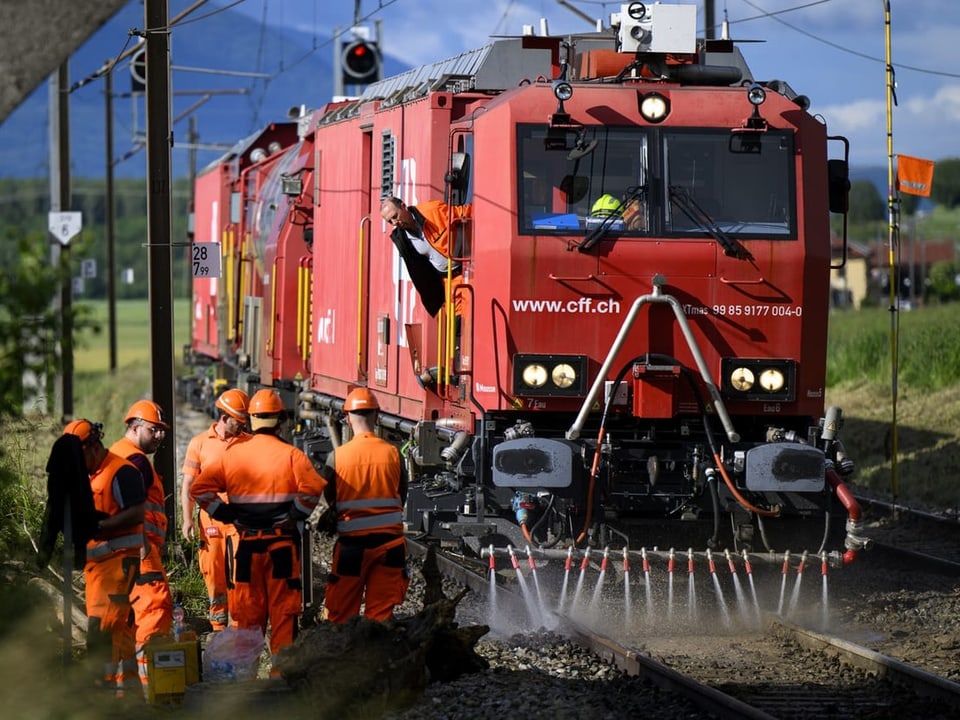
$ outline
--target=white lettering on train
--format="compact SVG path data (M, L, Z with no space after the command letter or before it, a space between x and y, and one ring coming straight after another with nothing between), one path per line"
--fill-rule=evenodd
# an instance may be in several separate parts
M617 314L621 312L621 303L617 300L598 300L588 297L582 297L576 300L552 300L516 299L511 302L514 312L555 313L577 313Z
M326 313L318 319L317 328L316 340L318 344L332 345L336 342L335 309L329 308Z

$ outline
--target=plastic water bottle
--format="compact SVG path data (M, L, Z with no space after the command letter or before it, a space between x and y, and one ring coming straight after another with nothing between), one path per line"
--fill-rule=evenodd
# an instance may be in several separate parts
M184 629L185 612L181 604L176 603L173 608L172 614L174 638L176 642L180 642L181 635Z

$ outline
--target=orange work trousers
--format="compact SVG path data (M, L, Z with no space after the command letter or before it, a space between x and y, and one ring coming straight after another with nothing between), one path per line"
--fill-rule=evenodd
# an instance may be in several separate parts
M214 631L222 630L226 627L229 619L228 602L228 579L231 575L230 568L233 561L233 553L237 543L237 531L233 525L222 523L210 517L202 508L199 512L200 542L198 553L198 563L207 590L209 602L209 620Z
M167 577L161 561L159 547L150 542L148 554L140 562L140 574L130 595L136 629L135 633L136 657L139 677L144 693L148 688L148 661L146 653L146 645L152 638L171 634L172 627L172 615L173 603Z
M334 550L330 574L327 581L324 602L329 620L336 623L342 623L359 614L363 604L364 616L369 619L382 622L392 617L394 607L403 602L409 585L409 577L406 565L406 551L405 540L403 536L367 547L369 541L363 536L342 536L337 540Z
M281 649L292 644L296 636L297 618L301 611L302 594L300 573L299 544L291 534L274 531L254 532L241 530L235 556L232 586L229 590L229 606L236 626L243 629L259 629L266 634L268 621L271 654L274 660Z
M118 695L123 693L125 689L134 687L135 647L134 617L129 596L139 573L140 557L139 547L114 552L105 557L87 561L84 568L86 612L88 618L87 639L88 656L97 676L97 681L107 687L114 687Z

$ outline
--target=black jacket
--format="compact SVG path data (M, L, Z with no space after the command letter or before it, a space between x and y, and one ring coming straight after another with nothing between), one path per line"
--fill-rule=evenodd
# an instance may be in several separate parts
M59 535L64 529L65 508L69 502L71 521L70 525L75 563L76 567L82 568L86 561L86 544L96 534L98 521L103 516L96 511L88 473L83 455L81 441L75 435L61 435L53 445L46 467L48 475L47 488L47 501L39 543L38 564L43 568L50 562Z
M445 300L445 293L443 277L433 266L427 257L421 254L414 248L407 235L406 230L395 226L390 236L397 249L407 269L411 279L420 296L422 304L431 316L435 317L444 304ZM408 208L420 228L424 225L425 220L422 214L414 207Z

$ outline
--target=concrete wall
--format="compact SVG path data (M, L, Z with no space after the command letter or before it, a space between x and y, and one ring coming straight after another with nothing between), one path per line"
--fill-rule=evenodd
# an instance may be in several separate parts
M0 123L68 57L129 0L0 0Z

